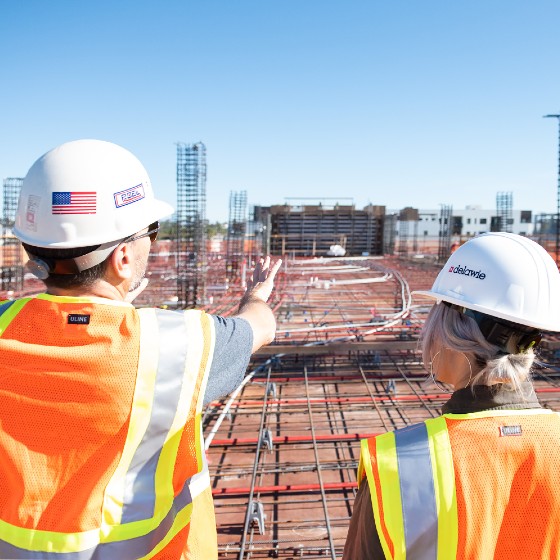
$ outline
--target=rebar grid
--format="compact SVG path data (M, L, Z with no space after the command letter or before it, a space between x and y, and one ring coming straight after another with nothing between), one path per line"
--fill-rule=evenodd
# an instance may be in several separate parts
M233 401L214 404L207 409L204 420L206 434L221 421L208 450L217 518L220 558L341 558L357 485L356 476L361 439L438 416L449 395L429 382L417 345L418 332L429 306L410 305L409 290L429 287L438 269L430 265L418 266L391 259L367 261L290 262L283 270L282 293L277 295L280 341L254 357L252 378ZM552 409L560 406L560 368L539 369L534 382L539 399ZM553 362L560 357L560 343L549 337L542 358ZM257 501L264 514L264 535L249 508ZM364 278L385 280L366 283L343 283ZM224 403L228 402L228 417L221 415ZM330 279L331 283L326 290L322 282Z

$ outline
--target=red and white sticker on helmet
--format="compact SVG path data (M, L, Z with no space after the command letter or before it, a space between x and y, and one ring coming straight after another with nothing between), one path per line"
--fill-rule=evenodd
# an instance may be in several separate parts
M138 185L116 193L114 193L114 199L116 208L118 208L138 201L145 198L145 191L142 183Z
M26 229L33 231L37 231L36 220L36 216L39 210L40 205L41 197L34 195L29 195L27 201L26 211L25 213Z

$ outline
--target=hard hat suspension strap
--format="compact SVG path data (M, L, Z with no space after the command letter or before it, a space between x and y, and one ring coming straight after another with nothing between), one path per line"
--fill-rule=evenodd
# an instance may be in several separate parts
M542 338L542 334L539 330L514 323L477 311L447 302L443 301L445 305L457 311L474 319L479 327L482 334L489 343L499 347L502 353L508 354L510 353L507 349L508 343L512 336L520 337L516 343L517 353L525 352L531 348L535 348L540 342Z

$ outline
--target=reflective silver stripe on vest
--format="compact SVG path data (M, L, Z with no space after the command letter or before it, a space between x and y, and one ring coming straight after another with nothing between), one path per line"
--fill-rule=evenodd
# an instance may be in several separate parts
M161 450L174 420L180 397L186 358L187 330L183 313L156 310L159 334L159 359L154 391L152 412L147 429L135 453L125 479L125 492L121 523L123 524L153 517L155 504L155 476Z
M396 445L406 548L407 558L413 558L417 560L437 560L438 530L438 521L434 485L427 430L424 422L394 432Z
M136 560L150 552L166 536L178 513L192 502L189 486L189 480L175 499L172 508L157 528L148 534L126 540L99 544L94 548L77 552L59 553L51 552L31 551L22 549L0 540L0 558L19 560Z

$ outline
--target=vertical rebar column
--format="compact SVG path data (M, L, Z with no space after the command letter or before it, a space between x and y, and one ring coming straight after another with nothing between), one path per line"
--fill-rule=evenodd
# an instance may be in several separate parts
M451 246L451 228L452 206L442 204L440 210L440 219L439 217L440 225L439 233L438 256L438 262L442 263L446 261L450 254Z
M512 216L513 194L512 192L498 192L496 198L497 214L499 222L499 231L512 233Z
M239 275L241 268L241 264L245 257L245 241L247 226L247 191L233 191L230 193L229 210L229 219L227 236L226 267L227 274L229 278L235 277Z
M176 234L177 292L179 308L192 308L205 301L206 291L205 279L207 262L206 249L206 148L203 142L192 144L177 143L177 229Z
M0 268L0 290L5 291L21 291L23 287L23 273L22 250L20 241L13 236L12 229L14 225L19 195L23 181L23 178L6 178L3 182L3 208L2 231L2 240Z

